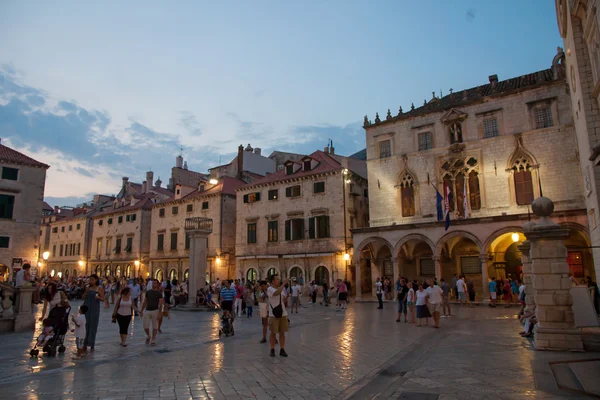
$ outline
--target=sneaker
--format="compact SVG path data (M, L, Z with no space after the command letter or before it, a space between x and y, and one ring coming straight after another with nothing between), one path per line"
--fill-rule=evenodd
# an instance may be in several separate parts
M273 349L270 350L270 355L271 357L275 357L275 350Z
M284 349L280 349L280 356L284 357L288 357L288 356Z
M266 343L267 342L266 338L264 338L259 342L262 343Z

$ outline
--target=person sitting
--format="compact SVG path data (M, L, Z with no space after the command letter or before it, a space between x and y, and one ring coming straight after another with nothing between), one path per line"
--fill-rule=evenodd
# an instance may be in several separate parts
M204 288L203 290L202 288L197 291L196 302L196 306L206 305L206 297L204 293Z
M42 332L38 338L37 345L43 348L48 342L50 340L54 337L54 333L52 325L52 320L48 318L47 318L42 321L44 327L42 331Z
M524 327L523 332L518 333L524 337L529 337L533 335L533 330L537 322L536 313L534 308L533 310L529 310L528 312L523 314L520 319L521 322L524 323Z

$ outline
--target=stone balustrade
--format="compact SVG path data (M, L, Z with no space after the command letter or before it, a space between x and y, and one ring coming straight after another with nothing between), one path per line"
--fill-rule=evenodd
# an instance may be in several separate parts
M31 286L18 288L7 284L0 284L0 290L2 294L0 301L0 305L2 309L0 316L0 333L16 331L23 331L35 329L35 318L33 312L33 306L32 302L34 293L37 289Z

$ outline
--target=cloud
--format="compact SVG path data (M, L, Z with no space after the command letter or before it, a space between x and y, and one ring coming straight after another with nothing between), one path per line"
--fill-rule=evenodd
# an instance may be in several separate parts
M198 136L203 135L195 115L189 111L182 111L180 120L179 125L186 129L192 136Z

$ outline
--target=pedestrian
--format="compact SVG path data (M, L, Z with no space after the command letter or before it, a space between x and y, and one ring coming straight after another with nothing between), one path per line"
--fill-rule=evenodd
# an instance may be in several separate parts
M466 298L467 293L467 289L465 281L463 276L460 276L458 280L456 282L457 291L458 295L458 300L461 304L465 304L466 306L467 300L467 296Z
M105 276L107 277L105 278L102 286L104 294L104 307L109 309L110 305L111 285L111 281L109 276Z
M318 291L318 287L315 280L314 279L311 283L312 287L312 303L313 305L317 303L316 302Z
M85 315L89 308L85 305L81 305L78 310L79 311L77 316L73 315L72 314L71 319L75 326L76 327L70 331L75 334L76 342L76 348L77 350L76 355L80 357L85 355L84 344L85 339L86 335L86 319Z
M404 323L408 322L407 318L407 314L408 310L407 309L408 305L407 299L409 290L404 279L400 279L400 284L397 288L398 312L397 318L396 322L400 322L402 314L404 315Z
M314 305L313 294L314 290L313 289L313 284L311 281L308 285L308 292L309 300L309 304L313 303Z
M458 275L453 275L452 278L452 285L451 285L454 296L456 301L459 301L458 295L457 284L458 279Z
M126 341L128 333L128 329L131 323L134 306L130 287L126 287L121 290L121 294L118 298L112 314L112 323L117 323L118 322L120 338L121 340L120 345L123 347L127 347Z
M322 289L323 301L319 304L327 306L329 305L329 289L328 285L327 280L324 280L322 284Z
M156 337L159 326L159 322L162 318L162 314L160 312L163 307L164 303L163 293L160 290L160 286L157 280L152 280L152 289L147 291L140 315L143 319L143 324L147 337L145 343L155 347L156 343ZM150 326L152 326L152 335L150 332Z
M266 337L268 324L268 318L269 314L268 305L267 282L263 280L264 281L260 281L260 286L257 297L259 306L259 314L261 318L262 324L262 338L260 343L267 343Z
M338 300L340 304L339 310L346 310L347 305L347 301L348 291L346 284L342 279L338 279L338 285L337 289L338 293Z
M474 284L472 280L468 280L466 284L467 284L467 289L469 301L471 307L474 306L475 298L475 293Z
M139 283L138 282L137 278L133 278L133 283L131 286L131 297L133 301L135 316L140 315L138 314L139 306L139 300L141 293L141 287Z
M84 351L87 351L87 347L90 346L92 352L95 350L95 341L97 333L100 315L100 304L109 298L105 294L104 290L99 284L99 277L95 274L91 274L89 280L89 284L83 296L84 303L88 308L86 319L86 335L84 343Z
M525 287L524 283L520 280L518 280L519 286L518 290L519 292L518 299L520 303L521 307L521 309L518 315L520 317L525 314L524 313L525 307L526 306L525 299L526 298Z
M510 307L512 295L511 294L511 288L508 279L504 279L502 289L503 299L506 304L505 305L506 308Z
M416 300L415 291L413 287L413 283L409 281L408 285L407 304L407 306L410 312L410 323L413 324L415 323L415 304Z
M224 280L220 294L221 309L224 311L230 311L232 319L232 324L235 319L235 313L233 313L233 306L237 293L234 287L231 286L232 280Z
M31 276L30 272L31 266L29 263L24 263L23 266L16 275L15 286L18 287L31 286Z
M254 292L250 283L249 282L244 291L244 294L246 306L246 310L247 318L251 318L253 313L254 297Z
M270 336L270 356L275 358L275 346L277 339L277 335L280 335L278 340L280 347L280 356L284 357L288 356L285 350L285 335L288 331L288 314L283 301L283 297L282 293L284 285L288 283L287 278L282 286L278 275L273 275L271 285L267 290L269 302L269 325L271 333Z
M424 318L426 321L425 325L428 326L428 321L430 314L427 304L428 294L423 288L422 284L418 286L418 290L416 293L416 314L418 322L416 326L421 327L422 322L420 321Z
M519 287L518 280L516 279L511 279L510 282L512 294L512 301L515 303L519 302L518 301Z
M65 308L69 307L69 303L67 297L63 291L59 291L55 282L51 282L47 284L44 293L43 308L41 316L39 320L41 323L46 317L46 312L48 309L48 318L53 319L51 316L52 310L57 307L61 307Z
M239 280L235 280L235 288L236 294L234 308L235 306L235 313L238 318L242 315L243 307L242 308L243 296L244 288L242 284L241 284Z
M492 277L489 282L488 285L489 285L490 297L491 301L489 305L491 307L496 307L497 295L497 290L496 285L497 285L496 281L494 277Z
M447 282L442 278L440 288L441 288L443 292L442 303L442 313L443 313L442 317L448 317L452 316L451 314L451 310L449 304L450 288L450 284Z
M433 286L428 287L427 292L429 303L429 310L433 316L434 322L434 327L439 328L440 317L440 313L443 299L443 290L438 286L437 281L434 280Z
M382 296L383 298L383 292L382 283L380 277L377 277L376 284L376 294L378 301L378 309L383 309L383 301Z
M295 279L294 278L293 283L291 289L291 313L294 313L294 307L296 311L296 315L298 313L299 303L299 298L301 290L301 286L299 285Z

